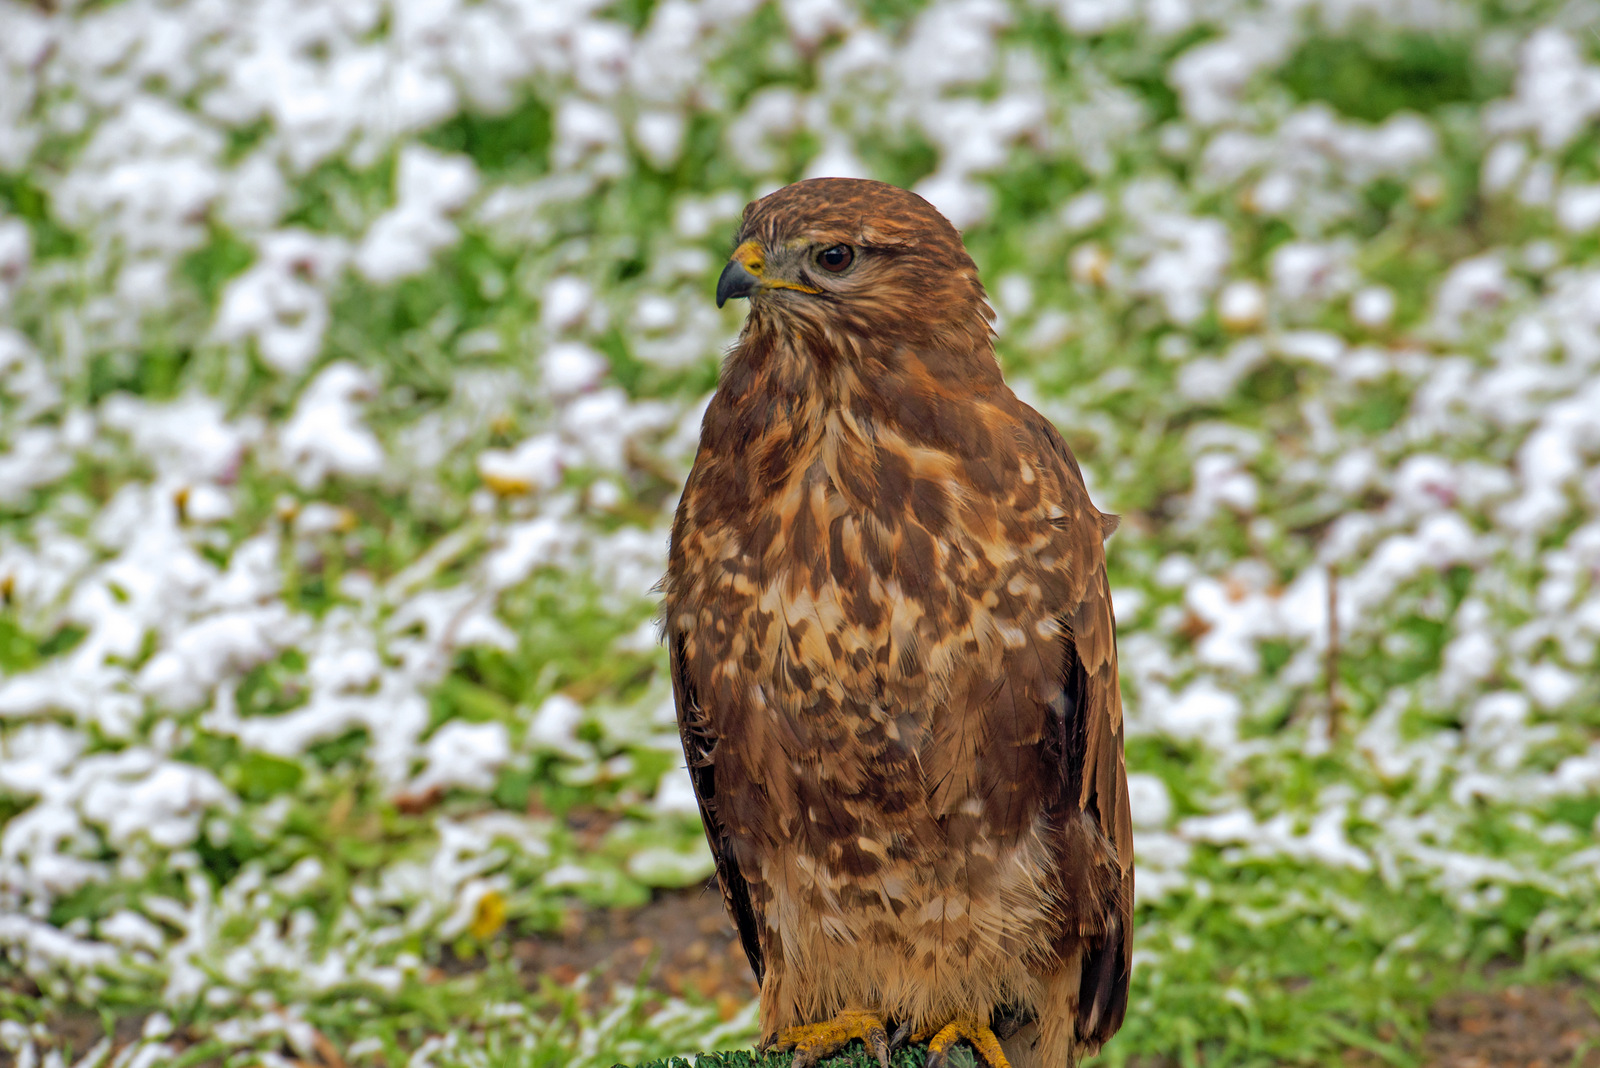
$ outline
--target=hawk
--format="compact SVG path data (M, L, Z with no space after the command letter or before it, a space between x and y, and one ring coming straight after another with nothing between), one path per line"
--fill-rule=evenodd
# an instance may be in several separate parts
M993 350L993 310L956 229L920 196L880 182L821 178L793 184L747 206L716 300L749 297L749 314L704 417L698 452L673 524L663 615L680 733L725 902L759 983L763 1048L793 1049L795 1066L810 1065L859 1037L886 1067L891 1040L929 1040L931 1066L964 1040L993 1068L1068 1065L1112 1036L1124 1019L1131 965L1133 858L1113 617L1102 543L1117 521L1091 504L1076 460L1053 426L1005 385Z

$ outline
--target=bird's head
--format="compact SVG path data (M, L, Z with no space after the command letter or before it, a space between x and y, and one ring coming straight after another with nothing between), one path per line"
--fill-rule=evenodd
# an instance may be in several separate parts
M751 328L822 328L836 334L909 340L943 336L987 343L992 316L974 264L954 227L923 197L880 181L822 177L792 184L750 204L745 211L733 252L717 283L717 306L737 297L752 300Z

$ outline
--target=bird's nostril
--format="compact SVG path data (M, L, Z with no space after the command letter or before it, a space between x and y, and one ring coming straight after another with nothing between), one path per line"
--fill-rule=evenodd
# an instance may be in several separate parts
M760 276L764 268L764 257L759 243L753 240L742 243L734 252L730 259L738 263L753 275Z

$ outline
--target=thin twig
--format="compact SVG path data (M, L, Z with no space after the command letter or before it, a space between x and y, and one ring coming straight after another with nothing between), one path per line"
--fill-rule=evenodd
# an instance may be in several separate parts
M1327 567L1327 618L1328 640L1326 652L1325 679L1328 717L1327 730L1330 743L1336 741L1340 728L1340 717L1342 708L1338 692L1339 631L1338 614L1338 574L1334 565L1330 563Z

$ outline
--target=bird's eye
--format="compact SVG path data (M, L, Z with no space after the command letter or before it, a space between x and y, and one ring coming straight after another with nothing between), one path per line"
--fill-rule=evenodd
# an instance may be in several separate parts
M853 251L849 246L841 244L823 250L817 257L817 261L823 269L836 273L841 272L850 266L853 261Z

